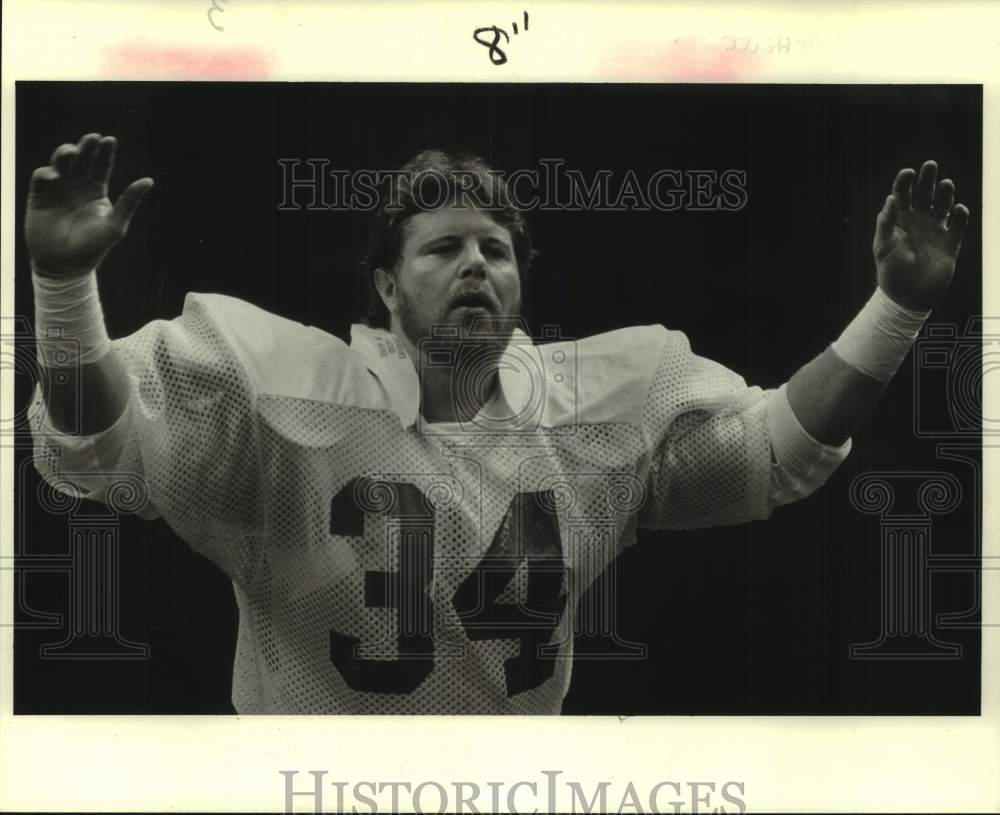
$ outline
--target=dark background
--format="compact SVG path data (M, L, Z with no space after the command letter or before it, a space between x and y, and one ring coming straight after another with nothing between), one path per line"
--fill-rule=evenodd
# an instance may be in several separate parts
M981 311L981 86L439 85L19 82L16 89L17 219L16 313L33 319L30 265L20 228L29 175L60 145L93 130L120 138L112 195L143 174L157 180L125 239L104 262L100 292L111 337L129 334L151 319L176 317L189 290L225 292L345 337L360 296L357 269L367 239L366 213L278 211L283 192L278 158L328 158L331 167L392 169L426 147L469 149L502 170L537 169L541 158L559 158L586 177L603 167L619 182L629 168L643 181L659 168L746 170L748 202L739 212L537 212L529 217L539 259L526 294L526 313L533 328L557 322L567 337L581 337L626 325L658 323L687 332L695 351L739 371L752 384L775 387L835 338L875 287L871 247L874 219L898 169L934 157L973 214L955 283L931 321L959 326ZM961 658L935 661L850 660L849 645L876 639L880 631L880 520L853 509L847 493L853 477L869 470L946 470L960 479L966 492L958 510L934 520L932 552L976 552L976 505L970 468L937 458L935 439L914 436L914 402L931 421L947 427L948 383L940 371L915 373L910 357L854 443L854 451L823 490L762 522L694 532L647 533L617 561L619 635L649 645L646 660L577 660L565 714L974 714L980 711L980 642L977 629L935 630L936 637L963 646ZM63 639L65 630L20 628L15 635L15 710L19 713L227 713L237 618L230 582L213 564L190 551L163 523L126 518L121 525L121 627L124 637L151 645L149 660L41 660L39 646ZM45 512L35 498L39 478L18 451L16 534L27 556L67 551L68 519ZM67 612L67 575L35 571L22 559L19 621L35 619L25 610ZM933 614L962 611L974 605L973 573L934 575ZM32 376L17 379L17 406L28 402ZM608 653L608 642L579 640L578 647Z

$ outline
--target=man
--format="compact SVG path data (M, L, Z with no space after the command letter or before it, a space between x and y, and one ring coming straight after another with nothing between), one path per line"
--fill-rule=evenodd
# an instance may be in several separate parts
M230 576L241 613L232 698L239 713L558 713L571 676L574 606L583 592L640 528L695 527L758 519L818 488L850 451L850 436L876 402L930 311L949 286L969 214L932 162L900 172L877 220L873 247L877 268L876 294L836 342L775 391L749 387L736 373L692 353L683 334L657 326L623 329L583 340L534 345L519 327L520 296L533 253L525 224L501 181L480 162L426 152L409 163L381 203L366 260L371 297L366 323L353 326L351 344L222 295L190 294L179 319L154 322L114 344L106 337L94 269L124 233L152 179L134 181L113 206L106 195L116 147L112 138L93 133L60 148L33 176L26 221L36 295L36 331L46 376L32 417L37 466L54 486L103 501L119 473L140 474L150 493L139 515L159 517Z

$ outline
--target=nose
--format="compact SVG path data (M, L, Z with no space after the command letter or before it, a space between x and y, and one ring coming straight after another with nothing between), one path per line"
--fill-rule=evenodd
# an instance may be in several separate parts
M466 245L461 258L460 273L460 277L464 278L473 277L482 279L485 278L487 265L486 260L481 251L477 241L469 241Z

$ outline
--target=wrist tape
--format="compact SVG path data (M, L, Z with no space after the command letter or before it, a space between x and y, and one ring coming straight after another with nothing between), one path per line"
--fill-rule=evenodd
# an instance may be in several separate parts
M35 331L39 360L45 368L64 368L98 361L110 351L111 343L107 334L97 288L96 271L66 279L55 279L42 276L32 271L35 302Z
M875 293L841 335L830 347L846 363L858 371L874 379L885 382L890 380L904 359L930 312L918 312L901 306L890 299L880 288L876 288Z

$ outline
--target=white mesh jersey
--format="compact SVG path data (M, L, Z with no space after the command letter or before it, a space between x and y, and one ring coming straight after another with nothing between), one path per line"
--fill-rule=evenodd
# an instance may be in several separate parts
M656 326L623 329L579 341L534 345L517 331L501 367L502 411L488 411L468 425L425 425L417 414L418 375L389 332L354 326L351 344L223 295L190 294L178 319L153 322L114 344L131 377L130 406L113 428L89 439L61 435L49 428L39 393L32 416L38 469L51 481L103 501L116 473L138 473L148 484L149 500L139 514L162 517L190 546L219 565L232 580L240 614L232 702L239 713L558 713L570 680L575 601L622 547L634 541L636 527L688 527L739 522L768 516L771 452L765 416L768 394L719 364L692 354L685 335Z

